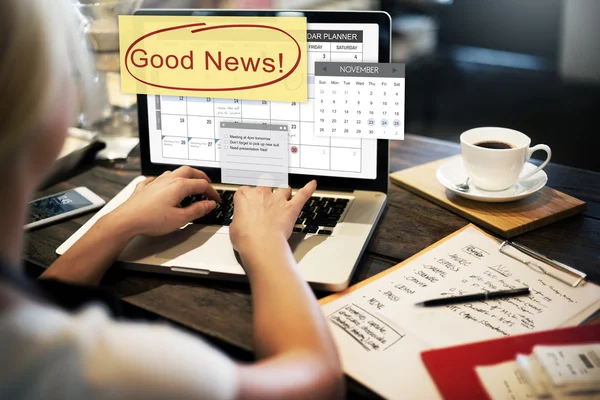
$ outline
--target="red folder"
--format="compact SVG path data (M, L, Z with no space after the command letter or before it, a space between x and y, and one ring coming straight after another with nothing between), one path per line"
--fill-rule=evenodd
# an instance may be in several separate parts
M600 341L600 324L590 325L552 330L529 334L515 336L423 352L421 356L430 374L443 398L448 400L457 399L490 399L481 384L475 371L476 366L497 364L515 359L517 354L530 354L535 345L553 345L594 343Z

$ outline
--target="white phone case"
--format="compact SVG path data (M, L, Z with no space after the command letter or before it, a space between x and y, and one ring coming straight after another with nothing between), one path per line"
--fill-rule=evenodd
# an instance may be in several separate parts
M75 209L64 213L27 224L24 227L25 230L43 226L63 220L101 208L106 202L99 196L86 187L78 187L76 188L57 193L34 200L34 202L51 197L55 197L68 192L75 191L82 196L91 202L92 204Z

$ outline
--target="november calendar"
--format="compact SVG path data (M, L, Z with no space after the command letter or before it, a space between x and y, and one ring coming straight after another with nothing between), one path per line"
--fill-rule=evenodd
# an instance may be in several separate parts
M395 140L404 140L405 64L395 63L316 62L315 67L315 135L322 136L371 139L375 138Z

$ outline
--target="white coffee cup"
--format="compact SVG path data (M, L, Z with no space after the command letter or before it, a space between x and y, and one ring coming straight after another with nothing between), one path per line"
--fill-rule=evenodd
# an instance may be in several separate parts
M529 178L546 166L551 157L551 148L543 143L529 148L531 140L527 135L515 130L497 127L482 127L465 131L460 137L462 159L468 175L471 179L471 183L481 189L491 191L498 191L507 189L517 182ZM547 158L540 166L527 173L522 173L522 168L536 150L544 150L547 154ZM481 147L480 145L487 142L502 143L508 145L506 149L500 149Z

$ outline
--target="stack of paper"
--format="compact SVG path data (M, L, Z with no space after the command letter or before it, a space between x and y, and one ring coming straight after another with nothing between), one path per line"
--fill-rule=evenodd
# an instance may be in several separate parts
M322 307L339 350L345 372L385 398L436 399L442 397L422 360L421 353L427 350L578 325L600 307L600 287L592 283L572 287L498 251L498 242L474 226L469 225L400 264L358 284L341 293L335 294L321 300ZM530 288L531 296L501 299L436 307L419 307L414 304L429 299L525 287ZM447 360L447 369L456 369L456 360ZM517 354L513 353L506 360L513 358Z
M600 399L600 343L594 344L550 346L535 346L531 355L517 354L516 361L483 367L477 367L476 371L481 382L493 400L507 398L506 385L511 386L511 399L548 399L581 400ZM514 382L509 382L505 379L498 379L499 376L506 376L507 370L512 370L514 374L509 374ZM497 387L501 381L504 388Z

